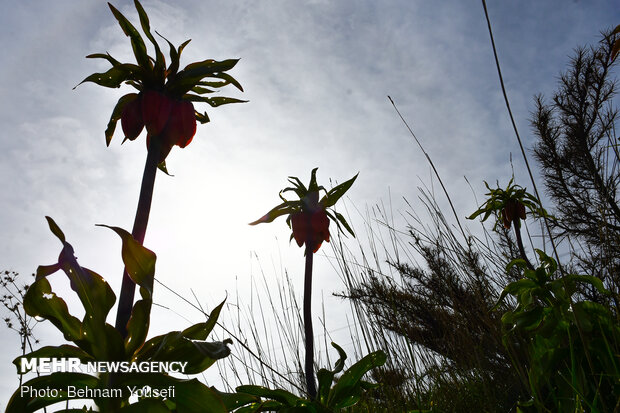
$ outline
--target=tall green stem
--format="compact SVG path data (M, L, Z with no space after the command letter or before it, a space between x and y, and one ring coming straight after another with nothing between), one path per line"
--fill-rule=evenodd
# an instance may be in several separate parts
M520 229L520 222L519 218L516 218L514 222L514 226L516 237L517 243L521 257L525 261L528 268L534 270L533 266L528 259L526 254L522 240Z
M305 277L304 288L304 295L303 310L304 320L305 342L305 372L308 395L311 400L315 399L317 394L316 385L314 377L314 352L313 331L311 315L312 272L313 260L313 250L311 242L306 242L306 249Z
M134 239L142 245L144 240L150 212L154 185L161 148L161 139L156 138L152 138L149 147L143 175L141 187L135 219L132 232ZM124 338L127 334L127 324L130 318L134 300L135 290L135 282L129 277L126 268L123 273L121 292L119 300L116 322L116 328Z

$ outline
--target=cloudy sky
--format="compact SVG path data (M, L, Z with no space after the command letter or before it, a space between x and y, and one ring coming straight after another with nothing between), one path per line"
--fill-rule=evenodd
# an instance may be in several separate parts
M204 59L242 58L231 74L244 86L244 94L232 89L220 93L250 101L208 110L212 123L198 127L197 135L187 149L174 148L166 163L174 178L159 173L145 245L158 253L157 277L186 297L192 288L205 306L211 307L227 296L245 292L252 276L260 274L258 255L267 277L275 278L285 267L302 291L303 252L290 244L284 220L256 227L246 225L278 203L277 192L286 185L286 176L293 175L307 182L311 169L317 166L319 182L342 181L360 173L347 201L361 209L392 198L394 211L404 209L403 196L416 201L418 185L430 182L429 166L386 98L390 94L437 166L462 217L477 207L463 174L467 176L480 198L484 191L482 180L506 182L511 173L510 156L512 152L517 182L529 186L500 90L481 1L236 1L198 0L175 2L143 0L153 28L176 44L191 38L181 64ZM0 75L0 173L3 196L0 200L0 268L28 275L40 264L54 263L61 247L46 225L45 214L54 218L73 245L81 264L102 274L118 293L122 271L119 240L113 232L94 225L102 223L131 229L146 152L143 138L122 145L119 133L106 148L103 131L116 100L129 90L105 89L90 83L71 89L90 73L107 70L107 62L84 59L87 54L107 51L120 61L133 61L130 45L104 1L3 0L0 4L0 37L3 42ZM573 48L598 41L599 31L620 24L620 8L616 1L490 1L489 10L507 88L522 137L530 147L533 140L528 121L534 93L551 94ZM328 264L329 256L318 255L314 297L326 296L328 329L342 329L348 307L328 295L343 288ZM182 328L201 316L161 289L154 294L157 302L173 310L156 309L152 333ZM0 334L0 409L18 384L11 361L19 352L18 335ZM132 1L115 1L114 5L138 26ZM60 338L41 324L39 336L45 344L60 344ZM52 279L63 296L70 296L61 273Z

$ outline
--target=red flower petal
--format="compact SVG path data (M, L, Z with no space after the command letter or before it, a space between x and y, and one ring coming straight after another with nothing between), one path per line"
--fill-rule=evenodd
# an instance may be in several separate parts
M298 213L291 214L291 220L293 235L299 247L301 247L306 242L307 236L307 217L305 213L301 212L296 212Z
M183 148L190 143L196 131L196 122L193 104L188 101L173 101L168 122L163 133L165 136L166 142L170 145L177 145Z
M519 219L520 218L524 220L526 219L526 215L525 206L523 203L519 202L518 203L518 207L517 205Z
M142 119L141 96L135 93L135 99L126 104L121 115L121 121L122 129L126 139L133 140L138 137L144 127L144 124Z
M506 229L510 229L511 225L511 220L507 218L506 209L505 207L502 211L502 216L503 224Z
M172 101L162 93L150 90L147 90L142 97L142 118L148 133L153 136L158 135L162 132L168 121L172 105Z

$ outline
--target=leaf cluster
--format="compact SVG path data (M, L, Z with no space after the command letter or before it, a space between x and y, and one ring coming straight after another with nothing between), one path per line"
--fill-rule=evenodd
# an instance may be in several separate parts
M521 411L581 411L585 406L591 411L611 411L616 405L616 398L620 391L620 365L618 344L620 337L620 327L608 308L592 301L576 300L578 291L586 284L606 295L611 294L604 287L602 281L597 277L572 274L557 277L557 262L540 250L536 250L541 264L535 269L530 269L521 258L507 265L507 270L514 266L522 268L524 278L509 284L502 292L498 304L510 295L516 299L517 306L503 314L504 344L512 355L514 364L529 387L533 398L520 406Z
M291 225L291 215L298 212L312 211L319 208L325 210L329 218L337 224L339 230L342 231L342 227L355 238L355 234L342 214L338 213L333 207L338 201L351 187L359 174L327 191L324 187L317 184L316 175L318 168L314 168L311 173L311 178L307 188L298 177L289 176L288 181L293 186L287 187L280 191L279 196L283 202L272 209L259 219L250 223L250 225L256 225L260 223L270 223L280 216L288 215L286 222L290 229ZM288 200L282 195L287 192L294 192L299 199L297 200ZM324 196L318 199L320 190L324 192Z
M214 108L225 104L246 102L244 100L228 97L210 96L217 89L231 84L243 92L241 84L227 72L236 66L239 59L231 59L220 61L209 59L189 64L179 71L181 53L191 40L187 40L176 48L168 39L156 32L156 34L167 42L169 47L170 63L167 65L166 59L158 43L152 33L148 16L138 0L133 1L138 12L141 27L146 37L155 49L155 58L148 55L145 41L134 25L117 9L108 2L109 7L124 33L130 39L136 63L121 63L108 53L98 53L85 56L89 58L95 58L107 60L112 66L107 72L90 74L80 83L91 82L104 87L118 88L123 84L131 86L139 91L152 90L162 92L172 98L205 103ZM120 98L115 106L105 132L106 144L109 145L125 105L134 98L134 94L127 94ZM206 112L202 113L195 111L196 119L203 124L210 121Z
M205 340L214 327L224 302L212 311L207 321L195 324L182 331L175 331L146 340L149 326L156 258L154 253L141 245L126 231L120 228L103 225L117 233L122 239L122 259L130 277L140 288L141 299L134 304L127 328L128 334L124 340L118 331L105 321L116 300L115 294L103 277L93 271L79 265L74 255L73 247L66 241L64 233L52 219L47 217L50 229L63 245L57 264L38 267L35 281L28 290L24 299L24 308L28 315L45 319L52 323L72 345L46 346L17 358L14 363L20 372L23 361L35 358L78 358L83 363L98 361L126 361L130 362L167 361L187 362L185 374L196 374L205 370L218 359L228 356L230 340L222 342L209 342ZM23 398L18 388L7 405L7 413L32 412L58 402L68 400L67 386L73 386L77 389L116 388L124 390L121 398L95 398L94 401L102 411L138 411L138 406L149 406L148 411L160 412L173 412L177 411L200 412L206 407L212 412L227 412L226 406L217 392L194 379L188 380L177 379L165 373L128 373L124 374L102 373L98 376L75 372L57 372L34 378L23 384L37 390L58 389L58 397L37 397L31 393ZM47 277L61 269L69 279L71 288L77 295L84 309L85 317L81 320L70 313L66 301L53 292ZM128 387L146 385L156 388L174 386L175 395L165 400L143 400L130 406Z
M489 192L485 193L486 200L474 213L466 218L472 220L481 215L483 215L481 219L482 222L486 221L492 214L497 218L493 228L495 231L502 220L502 211L506 210L510 203L517 202L525 206L534 217L545 217L553 218L540 204L539 200L534 196L527 192L525 188L513 183L514 178L511 179L505 189L500 188L499 183L497 183L497 188L492 189L486 181L484 182L486 187Z
M367 355L343 372L345 361L347 356L343 349L335 343L330 343L339 352L339 358L336 362L333 370L321 368L317 373L318 384L317 399L311 400L297 396L285 390L280 389L272 390L263 386L249 385L240 386L236 389L238 393L254 396L255 400L245 405L239 405L238 413L250 413L268 411L276 411L282 413L302 412L313 413L333 413L354 405L360 400L366 391L380 386L362 379L364 375L373 369L382 366L386 360L386 354L380 350ZM335 376L343 371L341 376L335 380Z

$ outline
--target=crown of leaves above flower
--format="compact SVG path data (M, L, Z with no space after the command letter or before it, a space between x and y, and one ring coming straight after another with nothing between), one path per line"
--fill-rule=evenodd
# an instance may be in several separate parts
M203 102L215 107L225 104L247 102L236 98L217 96L213 97L203 96L216 92L216 89L231 84L241 91L242 87L233 77L226 72L234 67L239 59L231 59L220 61L209 59L192 63L179 71L181 53L190 41L186 41L176 48L171 42L157 32L155 33L169 44L170 65L168 65L159 45L151 32L148 16L138 0L134 0L143 32L155 49L155 58L148 55L146 44L138 31L121 12L109 3L109 7L124 33L129 37L137 64L120 62L107 53L99 53L86 56L88 58L99 58L107 60L113 67L103 73L94 73L79 83L90 82L109 88L118 88L123 84L130 85L140 91L157 91L172 99L194 102ZM135 94L129 93L119 99L113 111L105 132L106 144L109 145L118 122L126 105L135 99ZM195 112L195 118L202 124L209 122L207 113Z
M293 216L298 213L324 211L329 218L337 224L339 231L344 227L352 236L356 236L344 217L332 208L337 202L348 190L357 178L358 174L345 182L336 186L328 191L324 187L317 184L316 175L318 168L314 168L311 173L311 178L307 188L297 177L288 177L288 181L293 185L280 191L279 196L283 202L275 207L262 217L249 225L256 225L260 223L268 223L283 215L288 215L286 222L291 228L291 221ZM299 200L288 200L282 195L286 192L293 192L298 196ZM319 201L319 195L321 190L326 193ZM293 239L293 233L290 238Z

